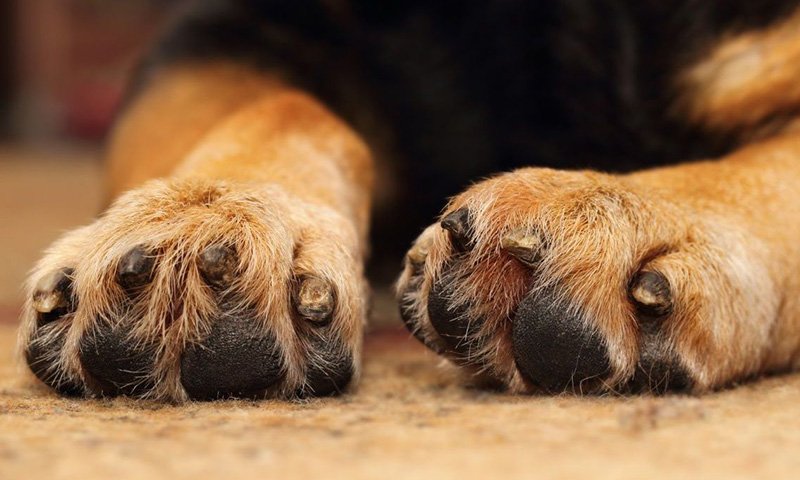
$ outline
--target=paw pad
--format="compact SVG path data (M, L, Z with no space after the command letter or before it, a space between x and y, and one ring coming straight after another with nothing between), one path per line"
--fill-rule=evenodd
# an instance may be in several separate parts
M357 373L363 325L363 279L360 262L360 238L350 219L325 206L297 198L275 185L239 185L189 180L185 181L156 181L123 195L100 219L61 238L41 261L23 318L22 334L26 359L32 372L47 385L62 393L93 395L124 395L176 401L187 399L208 400L230 397L258 398L327 395L343 391Z

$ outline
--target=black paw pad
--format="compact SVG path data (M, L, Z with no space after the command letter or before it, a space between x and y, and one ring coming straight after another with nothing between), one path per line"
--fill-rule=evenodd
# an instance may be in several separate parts
M209 335L202 341L187 348L181 359L181 383L190 397L196 400L211 400L230 397L241 398L256 398L264 396L268 388L277 383L282 377L282 356L274 337L260 328L259 323L252 315L233 316L227 314L216 320Z
M628 385L630 391L637 393L644 393L665 394L671 392L677 393L690 391L692 384L691 380L685 369L675 362L654 362L644 361L639 364L633 378Z
M57 329L56 325L52 324L38 328L31 339L25 351L26 362L33 373L45 384L56 391L64 395L80 395L83 390L78 383L67 378L56 368L56 362L63 347L67 331L66 329Z
M584 387L589 387L592 380L600 380L611 370L607 350L599 334L590 330L580 317L573 314L573 310L561 300L554 290L529 294L519 305L513 323L512 338L515 362L520 371L528 380L552 393L564 391L571 387L574 391L581 392Z
M84 368L96 382L101 394L106 395L124 394L134 396L143 394L153 388L152 374L156 356L154 347L140 343L130 337L130 328L122 325L107 325L101 323L96 329L86 333L81 341L79 351L80 360Z
M475 334L483 324L482 319L469 319L467 305L460 305L454 306L452 302L453 290L449 282L443 281L437 281L431 289L428 299L428 315L431 324L439 335L449 351L462 358L474 357L478 350L471 335Z
M306 372L306 384L299 396L304 397L313 396L317 397L334 395L342 392L351 381L353 374L353 362L351 354L337 341L317 336L313 336L310 342L310 348L312 352L309 356L312 360Z
M400 294L399 308L400 316L409 332L424 345L436 353L442 355L445 351L445 347L433 341L426 336L420 328L416 316L417 309L414 300L408 297L408 292L421 288L422 278L417 276L410 281L406 291Z
M634 376L628 384L629 390L636 393L647 393L664 394L670 392L682 392L689 391L693 383L687 369L682 366L674 353L666 347L668 343L661 333L653 333L643 332L641 341L640 356Z

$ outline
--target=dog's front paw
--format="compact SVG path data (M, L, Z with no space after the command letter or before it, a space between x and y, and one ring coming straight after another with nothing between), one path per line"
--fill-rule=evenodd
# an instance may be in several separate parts
M284 192L281 187L187 180L167 182L157 180L124 195L94 224L69 233L53 245L31 275L29 299L24 310L20 342L31 371L46 384L64 394L121 395L176 400L231 397L285 397L329 395L343 390L358 374L366 288L362 276L361 253L355 228L338 214L322 206L305 203Z
M634 179L586 172L564 172L542 169L524 169L479 183L452 201L439 222L426 229L410 250L397 288L403 320L418 339L468 371L518 392L561 392L707 390L762 370L779 302L777 291L766 270L763 245L747 235L735 218L717 216L714 211L685 203Z

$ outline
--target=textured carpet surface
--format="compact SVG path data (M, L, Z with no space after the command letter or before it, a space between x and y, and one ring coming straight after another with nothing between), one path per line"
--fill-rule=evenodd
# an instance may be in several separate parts
M795 479L800 475L800 375L775 377L704 397L623 398L517 397L462 388L452 375L437 367L438 361L397 330L373 333L368 340L363 380L357 392L339 398L314 400L306 403L231 401L176 406L120 399L82 400L57 398L29 378L12 361L14 327L8 324L0 326L0 479L75 478L83 479L278 478L412 478L463 479L548 478L635 479L736 478Z

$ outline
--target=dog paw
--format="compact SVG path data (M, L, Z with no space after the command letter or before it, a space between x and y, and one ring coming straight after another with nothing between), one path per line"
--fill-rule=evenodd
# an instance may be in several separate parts
M68 233L51 247L31 275L20 335L21 346L30 369L45 384L66 395L125 395L176 401L230 397L281 398L328 395L342 391L358 375L364 317L365 284L363 279L358 235L351 224L329 208L295 199L276 185L260 186L184 180L180 181L154 181L124 195L95 223Z
M778 291L766 269L766 249L725 209L714 209L710 202L683 201L664 187L656 188L635 178L587 172L566 172L543 169L524 169L480 182L452 201L439 221L424 230L407 255L397 289L403 321L418 340L481 380L504 386L514 393L561 392L704 391L759 372L764 367L779 306Z

